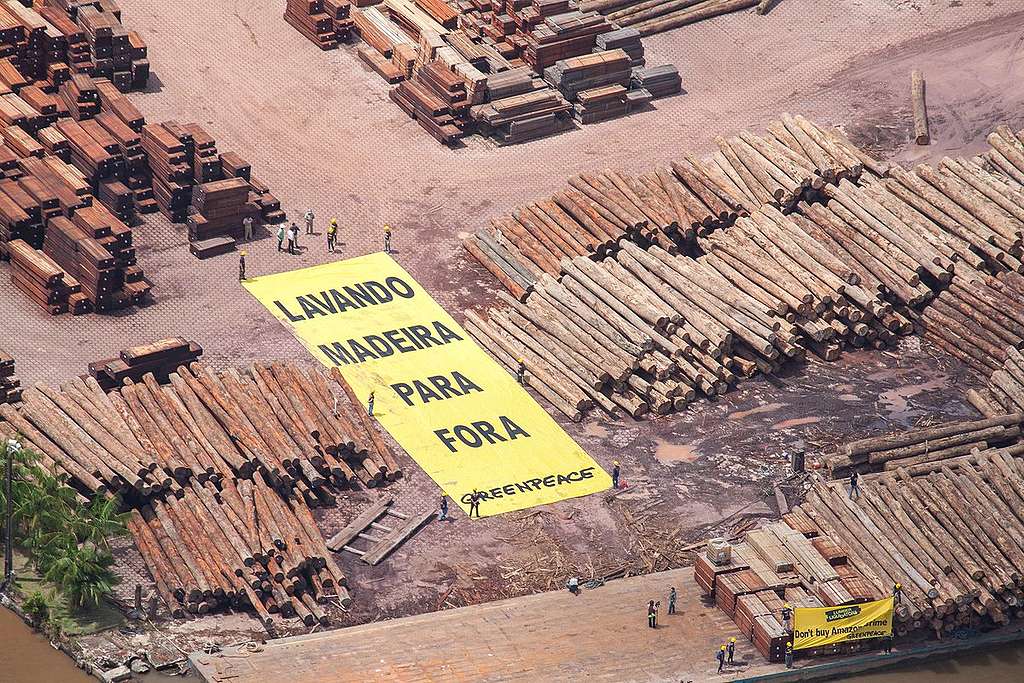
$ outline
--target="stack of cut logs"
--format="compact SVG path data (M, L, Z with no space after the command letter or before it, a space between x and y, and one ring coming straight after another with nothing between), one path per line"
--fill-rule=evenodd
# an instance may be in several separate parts
M12 284L52 315L64 313L69 310L69 297L81 289L75 281L67 276L55 262L43 252L35 249L22 240L14 240L7 245L11 264L10 275Z
M861 474L902 470L915 477L926 474L973 459L977 451L1016 445L1020 435L1020 424L1024 417L1019 411L1011 414L976 420L958 422L852 441L846 444L835 453L823 456L823 463L835 479L846 478L854 472Z
M764 656L777 662L788 636L780 614L783 599L796 608L853 604L890 595L896 583L902 586L901 602L895 608L894 635L903 636L915 633L944 635L962 627L1001 626L1024 616L1018 585L1024 565L1024 465L1017 457L1022 449L988 449L947 462L932 471L913 477L909 467L871 477L860 483L860 495L852 499L839 483L818 483L810 490L804 503L783 516L783 521L749 533L744 543L732 546L732 559L718 564L703 556L696 561L695 576L705 591L714 593L717 606L731 616ZM810 653L828 655L850 651L828 648ZM866 640L857 647L880 647L881 643Z
M20 402L21 394L21 385L19 380L15 376L15 363L14 358L7 354L0 348L0 404Z
M400 475L390 451L359 406L341 398L339 384L315 369L307 372L291 364L254 365L245 375L231 369L215 374L197 362L169 374L170 386L161 386L149 372L136 384L122 372L124 386L109 393L91 376L74 380L57 389L40 384L26 390L20 413L5 412L2 418L27 437L47 459L69 474L73 484L83 492L113 491L128 497L146 499L167 489L177 491L191 479L219 481L232 476L247 478L257 469L277 489L304 499L309 506L334 502L330 489L346 488L351 482L371 487ZM338 414L332 413L337 398Z
M308 508L335 503L335 493L356 484L371 487L402 475L389 448L342 376L280 363L258 364L243 372L228 369L217 374L196 362L168 374L169 385L161 385L150 372L137 383L122 375L123 387L107 393L93 377L77 378L59 388L38 384L26 390L21 405L0 404L0 435L18 434L26 446L40 454L41 464L51 471L67 473L71 485L84 495L118 495L132 510L131 530L162 597L175 617L226 607L254 608L264 624L271 625L271 614L300 617L308 626L326 619L321 605L329 596L348 604L344 575L332 561ZM169 340L126 352L121 360L130 368L146 364L166 368L181 361L182 340Z
M168 384L170 374L182 366L187 366L197 361L203 352L202 346L181 337L172 337L122 350L117 358L106 359L90 363L88 367L89 375L106 391L121 387L126 379L136 383L142 382L146 373L152 373L159 384Z
M987 388L969 390L967 398L982 414L991 417L1013 413L1024 412L1024 356L1017 347L1009 346L1006 350L1006 357L1000 368L991 373Z
M725 14L745 10L758 5L763 6L767 4L766 0L583 0L580 5L583 10L600 12L617 25L633 27L644 37Z
M1019 298L1024 289L1020 260L1024 230L1024 197L1007 178L946 158L937 171L922 165L910 172L875 161L840 135L795 116L770 124L771 139L744 133L719 143L721 151L708 161L687 157L668 168L635 178L612 171L572 178L571 189L496 220L464 242L468 250L511 291L514 310L491 313L491 322L470 318L488 349L514 369L521 359L536 366L531 385L541 385L563 413L574 419L590 405L619 406L634 415L682 407L696 392L711 396L753 372L775 373L786 358L801 358L806 350L832 361L847 347L887 347L916 328L952 354L992 373L1006 360L1006 345L1019 348L1024 339ZM571 327L564 318L577 308L586 308L586 325L574 312ZM602 339L606 351L593 355L594 338Z
M300 501L284 499L257 474L251 479L226 479L218 483L193 481L189 487L161 499L156 498L132 511L128 526L156 584L157 590L174 617L184 617L186 613L203 614L220 608L253 609L269 631L275 614L285 618L298 617L307 627L330 622L323 605L330 601L346 606L351 603L344 574L333 560L307 507Z

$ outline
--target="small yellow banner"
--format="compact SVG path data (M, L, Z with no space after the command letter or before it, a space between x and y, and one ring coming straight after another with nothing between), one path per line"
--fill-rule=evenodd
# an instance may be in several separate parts
M608 488L612 480L561 428L502 367L492 360L407 272L386 254L378 253L344 261L247 280L244 287L297 335L313 356L328 367L338 367L364 405L374 391L374 416L436 482L467 512L474 487L484 496L478 510L483 517L594 493Z
M795 608L793 618L794 650L814 648L843 642L891 636L892 630L894 599L890 597L882 600L852 605L821 608Z

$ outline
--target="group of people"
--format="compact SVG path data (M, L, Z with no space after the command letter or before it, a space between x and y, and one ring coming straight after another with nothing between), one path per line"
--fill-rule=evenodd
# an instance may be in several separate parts
M661 602L660 601L650 600L647 608L648 618L648 626L651 628L657 628L658 614ZM668 608L667 613L671 615L676 613L676 604L678 595L675 586L670 587L668 597Z
M279 225L276 234L278 252L286 251L290 254L297 254L299 249L299 227L293 221L287 228L283 223ZM338 241L338 223L336 218L331 218L326 231L327 249L329 253L336 253ZM383 225L383 249L385 253L392 254L392 228L388 225ZM254 237L253 218L247 216L243 221L243 239L250 242ZM310 208L304 215L306 229L305 235L315 235L314 228L315 213ZM246 280L246 268L245 259L247 252L241 250L239 261L239 281Z

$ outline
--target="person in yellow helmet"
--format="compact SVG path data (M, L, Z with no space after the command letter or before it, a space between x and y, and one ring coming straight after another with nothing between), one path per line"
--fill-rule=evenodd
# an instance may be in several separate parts
M792 641L787 641L786 645L785 656L785 664L787 669L793 669L793 645Z
M718 661L718 673L722 673L726 659L726 646L722 645L719 650L716 654L716 658Z
M620 466L617 460L613 462L612 479L613 485L613 489L619 489Z
M524 384L526 367L525 369L525 362L523 358L517 358L517 367L516 380L520 385Z
M391 252L391 244L392 230L390 225L384 224L384 252L390 254Z
M332 217L327 232L327 244L329 252L334 253L337 237L337 219Z
M792 617L793 611L791 605L787 602L785 602L782 607L781 614L783 622L783 626L787 631L790 630L790 624Z
M239 265L239 282L246 280L246 267L245 258L247 252L243 250L240 252Z
M734 658L736 643L736 637L731 637L727 644L727 663L731 665L734 663Z
M900 605L902 601L902 583L896 582L893 587L893 593L894 605Z

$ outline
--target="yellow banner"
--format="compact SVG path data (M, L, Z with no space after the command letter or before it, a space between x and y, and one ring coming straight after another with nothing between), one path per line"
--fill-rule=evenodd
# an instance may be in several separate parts
M440 487L467 512L474 488L481 492L480 516L488 516L593 493L609 488L612 480L560 427L503 368L490 358L408 273L386 254L378 253L344 261L248 280L243 285L282 322L289 326L312 354L327 367L338 367L364 405L374 391L374 416Z
M794 649L814 648L842 642L891 636L892 632L893 612L894 600L891 597L877 601L845 606L821 608L796 608L793 615Z

